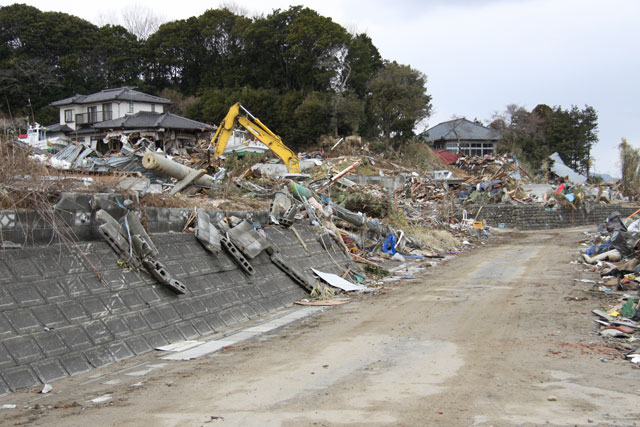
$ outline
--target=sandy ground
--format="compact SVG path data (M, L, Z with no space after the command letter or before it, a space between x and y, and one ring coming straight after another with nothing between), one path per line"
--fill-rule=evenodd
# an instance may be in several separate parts
M195 426L406 425L640 425L640 370L621 358L614 344L599 337L590 311L605 304L591 286L573 279L598 278L570 261L575 258L583 229L504 233L487 246L445 262L417 280L390 283L382 295L358 297L345 305L332 307L297 324L288 326L228 349L187 362L160 361L155 353L53 384L54 390L46 396L27 391L0 398L0 404L16 403L18 408L0 410L1 423L8 425L87 426ZM107 395L105 403L93 403L88 400Z

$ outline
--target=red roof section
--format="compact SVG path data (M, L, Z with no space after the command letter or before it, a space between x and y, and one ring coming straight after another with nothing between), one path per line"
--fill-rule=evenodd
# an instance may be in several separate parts
M458 158L457 154L445 150L439 149L434 149L433 151L448 165L454 164L457 160Z

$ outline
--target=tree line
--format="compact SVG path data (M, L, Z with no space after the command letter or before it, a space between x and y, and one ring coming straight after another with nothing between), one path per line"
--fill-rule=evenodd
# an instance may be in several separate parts
M354 134L382 138L389 148L398 145L412 136L416 124L431 113L431 98L426 89L426 76L410 66L384 60L367 34L352 34L340 25L308 8L293 6L286 10L276 10L265 16L249 18L225 8L209 10L197 17L166 22L146 38L138 37L119 25L98 26L74 16L57 12L44 12L22 3L0 8L0 112L12 116L28 115L45 124L56 123L58 115L48 103L77 94L89 94L106 88L127 85L138 87L142 91L175 100L174 111L196 120L218 124L231 104L240 101L295 149L313 144L320 135L327 134L334 136Z
M503 134L500 150L519 154L534 170L539 170L549 155L558 152L567 166L589 177L593 160L591 154L591 149L598 140L597 133L597 113L593 107L587 105L581 109L575 105L565 110L560 106L550 107L544 104L537 105L533 110L529 111L523 107L511 103L504 113L496 115L490 127L498 130Z
M225 8L208 10L200 16L166 22L158 27L143 25L144 33L111 24L99 26L66 13L44 12L23 3L0 7L0 113L7 117L28 116L45 125L58 122L58 112L48 103L77 94L88 94L110 87L135 86L142 91L174 100L171 111L202 122L218 124L233 103L240 101L295 150L313 146L321 135L342 136L357 134L369 139L381 138L387 151L399 148L413 136L416 125L431 114L431 97L427 92L425 74L408 66L383 59L370 37L363 33L352 34L340 25L308 8L296 6L252 18ZM591 148L597 141L597 112L591 107L562 109L541 104L530 111L512 104L490 124L504 135L500 149L517 153L537 171L548 155L557 151L569 166L588 175L591 162Z

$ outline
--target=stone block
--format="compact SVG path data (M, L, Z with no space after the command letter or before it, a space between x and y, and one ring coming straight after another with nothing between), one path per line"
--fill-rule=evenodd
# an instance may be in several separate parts
M223 308L227 308L232 306L238 302L238 300L237 296L235 292L230 290L223 290L219 295L219 300L221 303L221 307Z
M191 321L191 323L199 335L205 335L209 334L214 331L213 330L205 320L201 318L196 318Z
M3 345L0 342L0 369L16 366L17 364Z
M184 268L182 264L180 264L173 262L167 262L167 268L173 277L179 279L183 279L187 277L187 273Z
M159 347L162 346L169 344L169 343L165 337L163 336L161 332L157 331L152 331L154 332L149 332L144 334L144 337L148 344L153 348Z
M83 352L90 364L95 368L97 368L108 365L114 362L115 360L113 356L107 347L102 346L89 349Z
M97 320L93 321L84 323L84 328L87 334L95 345L99 345L111 341L113 341L113 337L107 328L101 320Z
M46 303L35 287L28 283L21 283L19 284L10 286L7 288L9 292L20 308L21 307L31 307L39 305Z
M264 297L269 297L274 295L279 292L279 289L277 285L277 281L272 280L268 280L270 281L267 281L257 285L258 290L262 295Z
M257 315L262 315L267 313L268 311L263 305L260 301L251 301L247 304L256 312Z
M96 319L107 316L110 312L100 298L96 296L92 296L90 297L86 297L79 299L80 304L81 304L85 311L92 319Z
M65 276L59 279L58 283L63 290L72 298L77 298L89 295L90 293L81 279L79 275L71 275Z
M246 286L242 286L236 289L236 294L238 298L239 301L243 301L244 302L250 299L251 299L251 297Z
M248 319L255 317L258 313L248 304L244 304L239 307L239 309L242 313L243 317L247 318Z
M118 362L132 357L136 354L129 348L125 342L119 341L121 342L116 342L109 345L109 349L114 359Z
M91 212L92 208L91 205L91 201L92 195L85 193L61 193L58 202L54 205L54 209L61 211L80 211Z
M188 261L185 261L180 264L182 268L183 268L185 273L185 277L194 277L200 275L201 275L200 269L199 268L198 263L195 262L190 260L186 260Z
M155 308L162 318L166 324L173 324L181 319L178 313L171 304L165 304Z
M69 375L72 376L92 369L83 353L70 353L59 358L60 362Z
M89 348L93 345L91 340L85 331L81 326L73 326L60 329L57 331L59 335L62 340L71 351L76 351L85 349Z
M202 280L202 275L197 277L192 277L188 278L185 284L188 290L188 296L196 296L201 295L205 293L205 281Z
M33 337L40 348L46 357L58 356L68 351L67 347L59 335L57 331L48 331L32 335Z
M90 272L88 273L84 273L79 276L86 289L93 295L100 295L110 291L109 285L99 280L94 272Z
M34 285L46 302L47 303L55 303L67 300L69 297L62 288L56 281L52 280L46 280L35 283Z
M6 394L10 392L10 388L9 387L1 377L0 378L0 396L6 395Z
M122 299L118 293L107 295L103 295L102 300L105 306L106 306L110 313L115 314L119 314L128 312L129 310Z
M27 366L22 366L2 371L2 375L5 381L12 391L14 391L34 387L40 384L40 382L31 368Z
M186 299L182 299L173 304L174 309L176 310L181 319L191 319L196 315L190 302Z
M12 326L10 324L0 312L0 340L11 337L16 335L16 333Z
M161 299L154 286L148 286L142 287L138 289L138 293L141 299L147 304L152 305L160 301Z
M146 321L141 312L135 313L130 313L123 316L123 318L128 327L135 333L139 333L141 332L148 331L150 328L149 324Z
M131 310L137 310L145 307L145 303L142 299L138 294L136 290L130 289L119 293L121 298L127 307Z
M144 318L151 328L155 330L160 328L166 326L166 322L165 321L159 312L156 308L150 308L142 311L141 313Z
M270 297L272 298L266 298L261 301L261 303L265 308L268 312L274 311L279 309L283 306L277 301L275 297Z
M54 359L52 360L47 360L35 363L32 366L35 372L39 379L43 383L47 383L67 377L67 373L58 360Z
M136 273L135 271L124 269L120 273L123 278L127 288L137 287L143 285L145 282L142 277L142 273Z
M42 331L44 327L31 311L28 309L17 309L19 310L4 311L6 318L19 334L25 334Z
M219 316L226 326L234 325L238 322L234 317L229 310L225 310L218 313Z
M0 311L10 310L18 308L17 304L12 297L4 284L0 285Z
M119 317L110 317L103 320L104 323L111 334L117 339L122 339L133 334L123 319Z
M244 290L247 294L247 299L246 297L245 301L249 300L253 300L262 298L262 294L260 292L256 287L256 283L254 283L250 286L246 286Z
M190 322L183 322L178 324L177 323L176 327L183 337L188 340L193 339L199 336L199 334Z
M241 272L242 271L236 269L236 270L231 271L227 272L229 282L228 283L232 286L236 286L239 284L246 282L246 280L248 280L247 276Z
M214 331L218 331L226 327L227 325L218 313L212 313L210 314L205 316L205 319L210 326Z
M232 307L229 312L235 320L236 324L243 321L247 319L247 316L245 316L244 312L237 307Z
M0 260L0 284L9 283L14 283L16 279L13 275L13 274L7 265L4 261ZM1 212L0 215L2 215ZM0 229L1 231L1 226Z
M209 312L209 310L208 309L200 299L200 298L192 298L188 300L188 302L191 307L193 311L197 316L201 316Z
M110 289L114 291L125 289L129 286L128 285L124 276L121 269L111 270L104 272L103 276L103 280L106 282L106 286Z
M67 320L59 308L54 304L49 304L44 306L34 307L32 310L37 319L41 322L41 324L48 328L58 328L64 326L68 324Z
M162 329L162 333L169 343L173 343L183 341L184 337L183 336L175 326L169 326L167 327Z
M10 263L9 267L18 282L22 282L40 278L43 274L41 272L33 261L29 259L23 259Z
M209 312L219 309L222 305L221 297L219 292L216 293L204 296L199 300L202 302Z
M65 301L57 304L59 308L70 323L76 323L90 319L88 315L84 309L78 301Z
M130 349L137 355L143 354L148 352L152 350L151 346L147 343L146 339L142 336L135 336L125 340L125 342Z

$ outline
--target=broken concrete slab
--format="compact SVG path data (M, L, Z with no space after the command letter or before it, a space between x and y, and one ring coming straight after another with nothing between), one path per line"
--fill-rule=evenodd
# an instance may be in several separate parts
M145 193L149 192L151 185L150 181L147 177L137 178L133 177L129 177L124 179L117 185L117 189L123 191L128 191L141 193Z
M271 246L269 242L262 236L254 230L254 227L250 223L245 220L239 223L239 224L228 230L227 234L232 243L248 258L252 259L259 255L262 251Z
M220 253L221 248L221 243L222 235L212 222L210 217L203 209L197 209L197 223L195 233L196 238L202 243L205 248L214 254Z

